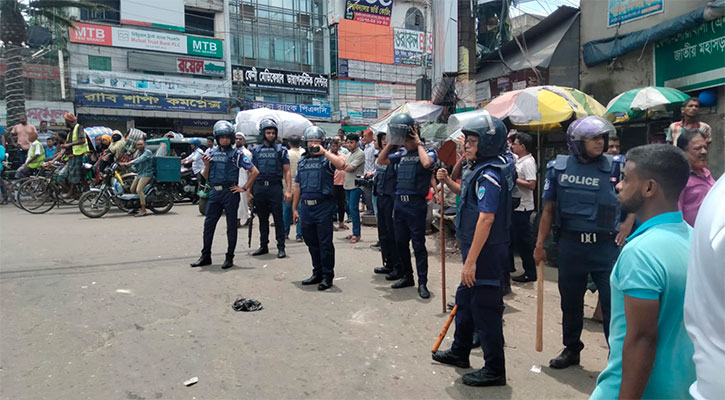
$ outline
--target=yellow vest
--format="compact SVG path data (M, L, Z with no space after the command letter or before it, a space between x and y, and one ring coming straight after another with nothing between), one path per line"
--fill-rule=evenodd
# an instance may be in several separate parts
M32 158L39 148L40 156L33 162L28 164L28 168L35 169L42 165L45 159L45 150L43 146L40 142L36 140L37 141L32 142L28 151L28 158Z
M83 135L83 143L79 145L73 145L73 156L81 156L90 151L87 142L85 138L85 132L81 132L79 128L81 126L77 124L73 128L71 143L78 141L80 139L79 135Z

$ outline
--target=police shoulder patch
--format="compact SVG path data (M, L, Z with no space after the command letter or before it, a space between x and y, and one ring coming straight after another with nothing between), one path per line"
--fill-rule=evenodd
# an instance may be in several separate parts
M243 162L247 163L251 163L250 162L249 158L245 155L244 157L243 155Z
M479 185L477 192L477 196L479 200L483 199L483 198L485 195L486 190L484 185Z

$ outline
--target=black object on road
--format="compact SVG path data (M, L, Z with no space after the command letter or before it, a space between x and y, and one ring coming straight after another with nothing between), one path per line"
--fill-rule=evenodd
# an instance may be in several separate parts
M248 224L248 247L251 248L252 239L253 231L253 222L255 214L254 200L252 200L249 205L250 209L250 215Z
M235 311L241 311L248 312L261 310L264 308L259 301L255 299L238 297L235 301L232 306Z

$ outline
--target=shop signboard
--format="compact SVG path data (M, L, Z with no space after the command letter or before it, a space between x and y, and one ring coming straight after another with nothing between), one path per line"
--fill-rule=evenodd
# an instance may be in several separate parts
M153 53L130 51L128 53L128 68L132 70L145 71L153 71L173 73L224 77L226 74L226 63L223 61L198 58L159 53Z
M65 126L65 122L63 115L67 112L74 113L73 103L69 102L49 101L26 100L25 107L28 123L37 127L41 121L47 121L50 126ZM5 100L0 100L0 125L5 126L7 123L7 109Z
M70 29L70 41L76 43L147 50L216 58L223 58L223 49L222 40L213 38L200 37L164 32L82 23L75 23L76 27Z
M76 88L92 90L101 90L106 89L114 91L120 91L164 94L186 96L205 96L211 94L225 96L229 95L230 85L223 79L206 79L167 75L159 76L141 73L85 70L77 70L71 76L71 84Z
M232 76L234 82L240 82L252 88L272 90L293 93L305 93L326 95L329 91L329 80L327 75L302 72L294 72L258 67L237 66L233 68Z
M58 66L27 63L26 63L23 66L23 77L30 79L60 80L60 74ZM5 76L6 70L6 64L3 60L0 64L0 76Z
M393 4L393 0L346 0L345 19L374 24L379 25L390 26Z
M274 110L286 111L302 115L308 118L319 119L331 119L331 109L330 105L322 105L324 104L317 105L295 104L264 102L251 102L251 108L255 109L260 108L268 108Z
M394 31L394 60L395 64L412 65L418 66L422 65L423 59L430 59L428 63L432 62L433 45L432 40L432 33L426 34L423 32L405 29L396 28Z
M76 105L79 107L99 107L146 110L177 111L191 112L224 113L228 113L228 100L220 98L208 98L202 99L168 96L161 96L145 95L134 93L118 93L99 91L95 91L76 89Z
M721 17L712 21L706 22L695 28L683 31L655 44L654 57L655 85L673 87L685 91L691 91L725 84L725 17Z
M377 119L378 117L378 110L375 108L363 108L362 111L362 118L365 119Z
M664 0L608 0L608 27L612 27L624 23L629 22L655 14L663 12L664 4Z

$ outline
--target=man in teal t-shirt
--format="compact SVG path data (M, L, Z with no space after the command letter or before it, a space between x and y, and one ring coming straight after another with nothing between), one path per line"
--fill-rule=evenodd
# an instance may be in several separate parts
M683 318L683 308L692 229L683 219L677 203L680 193L687 183L690 167L681 151L665 144L636 147L628 152L623 180L616 186L623 209L636 214L644 223L628 238L610 276L611 294L611 318L609 342L611 351L607 367L600 375L591 399L679 399L690 398L688 388L695 379L695 370L692 358L694 350L685 328Z

